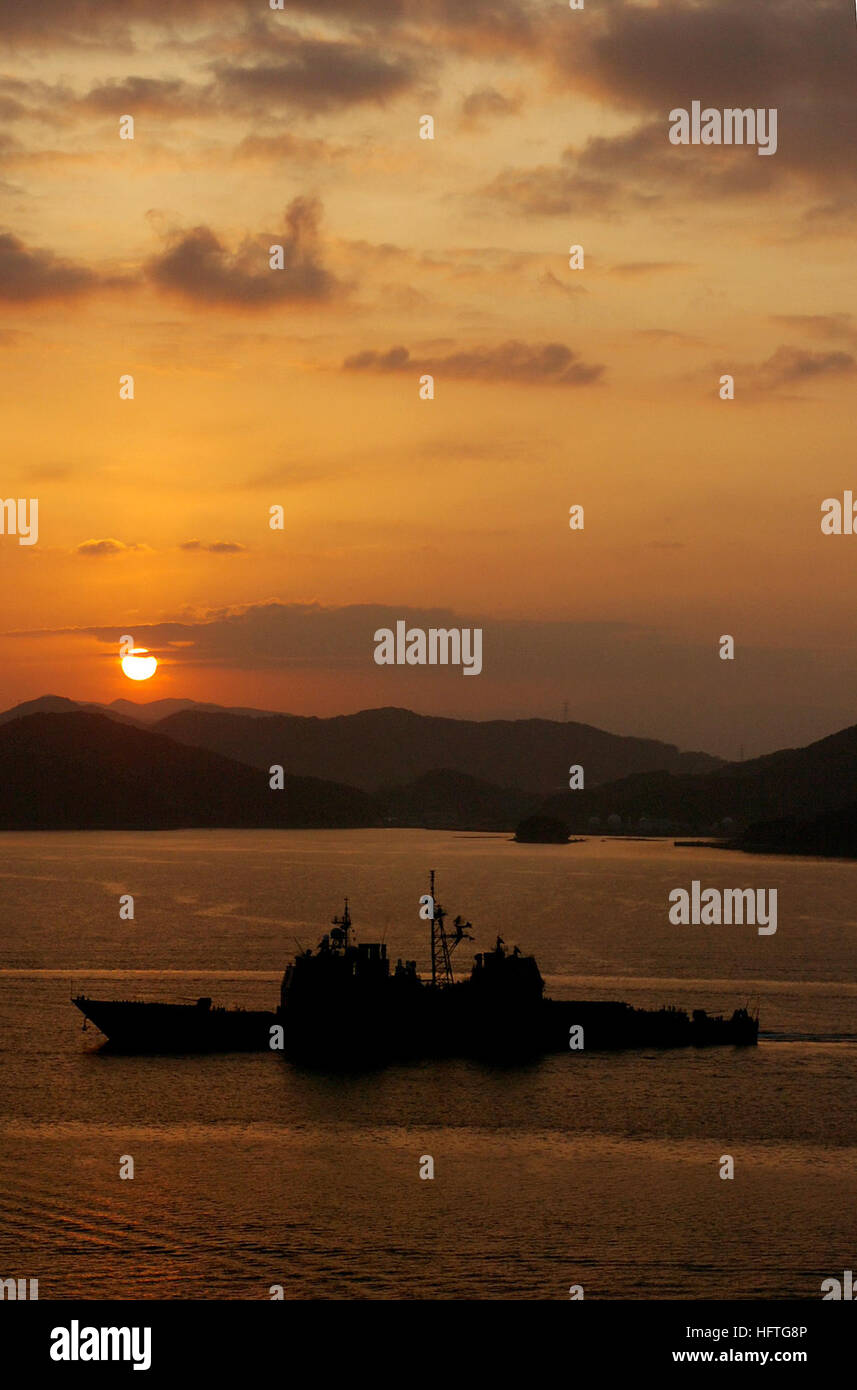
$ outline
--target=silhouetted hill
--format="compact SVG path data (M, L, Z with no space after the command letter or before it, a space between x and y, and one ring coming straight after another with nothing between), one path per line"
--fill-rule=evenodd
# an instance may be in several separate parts
M130 723L142 727L151 726L172 714L190 709L208 712L217 712L241 714L250 717L270 717L270 711L260 711L247 708L231 709L215 704L200 703L189 699L167 698L140 703L119 697L108 704L75 701L62 696L46 695L19 704L0 713L0 725L36 713L67 713L82 711L101 713L122 723Z
M24 702L5 711L0 714L0 724L4 723L36 713L59 712L71 712L79 708L78 703L63 697L51 695L46 695L36 699Z
M445 768L422 776L407 784L382 789L377 793L387 824L418 827L496 831L511 830L524 815L538 803L539 797L513 788L504 788Z
M382 787L410 782L438 769L449 769L493 784L545 795L567 783L569 765L580 762L591 785L647 770L665 768L680 772L708 771L721 761L702 753L680 753L675 746L657 741L619 736L582 724L540 720L468 721L420 715L394 707L331 718L204 712L194 708L171 715L154 726L161 732L181 742L209 749L262 769L279 762L289 773L341 780L373 792Z
M743 829L757 822L788 819L805 822L852 803L857 782L857 725L800 749L786 749L748 762L727 764L706 775L678 776L660 772L625 778L609 786L593 787L548 798L541 810L567 820L573 830L590 829L590 819L597 816L603 827L610 815L620 816L624 829L708 832L728 818L736 823L731 829ZM648 827L639 823L643 817L649 822Z
M154 724L173 714L187 710L240 714L249 717L267 717L273 712L257 710L250 708L230 708L212 703L201 703L190 699L170 698L139 702L120 698L114 700L104 707L105 712L117 712L131 718L136 722L146 725Z
M857 801L826 813L810 820L799 820L793 817L762 822L749 826L746 832L730 843L730 847L752 852L856 858L857 854Z
M90 712L58 696L46 696L0 715L0 828L165 828L183 826L338 826L388 824L508 831L534 812L558 818L575 833L618 829L640 833L718 833L732 837L748 831L742 846L779 848L793 853L850 854L857 779L857 725L800 749L789 749L744 763L719 765L709 772L683 773L688 764L716 762L705 755L679 754L669 745L616 737L582 725L529 721L456 721L387 709L330 719L191 709L175 712L152 727L138 725L118 709ZM675 770L643 771L595 785L600 771L614 763L671 756ZM587 789L544 797L533 784L565 773L572 761L584 765ZM276 762L286 769L286 789L277 793L268 787L268 768ZM226 744L233 756L192 743L193 737ZM311 765L338 772L338 776L295 775ZM458 768L455 760L492 769L488 777ZM374 797L348 783L347 776L381 790ZM436 764L403 777L400 772L436 758Z
M70 713L39 713L8 722L0 727L0 829L164 829L198 827L347 827L378 824L378 812L371 799L358 789L316 779L286 777L283 790L270 790L267 774L206 751L181 745L160 734L121 723L105 715L74 711Z
M122 711L114 711L99 704L84 704L59 696L47 695L20 704L0 713L0 725L34 714L43 713L69 713L83 711L102 713L109 716L122 723L134 723L138 722ZM113 702L117 704L123 704L131 702Z

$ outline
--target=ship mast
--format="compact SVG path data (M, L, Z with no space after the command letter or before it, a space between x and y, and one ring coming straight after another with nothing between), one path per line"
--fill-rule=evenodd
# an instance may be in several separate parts
M451 959L452 953L463 939L472 940L467 931L471 924L456 916L454 923L455 930L452 936L448 934L444 926L446 911L435 899L435 870L430 870L430 893L433 905L431 921L431 951L432 985L452 985L454 980Z
M349 943L349 932L351 925L351 920L348 899L347 896L344 901L344 911L342 917L334 917L331 924L336 927L341 928L343 949L347 950Z

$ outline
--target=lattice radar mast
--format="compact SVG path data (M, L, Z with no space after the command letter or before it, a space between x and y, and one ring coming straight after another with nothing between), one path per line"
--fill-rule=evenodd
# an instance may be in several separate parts
M452 934L445 929L446 910L435 900L435 870L430 873L430 894L433 906L431 922L431 961L433 986L447 986L453 984L454 979L451 960L452 954L462 940L472 940L469 930L472 924L458 915L454 920Z

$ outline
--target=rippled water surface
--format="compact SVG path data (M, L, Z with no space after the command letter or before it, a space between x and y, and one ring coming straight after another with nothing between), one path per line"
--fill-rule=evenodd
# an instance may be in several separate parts
M0 1277L38 1277L40 1298L266 1298L277 1283L288 1298L566 1298L570 1284L583 1284L587 1298L818 1297L821 1280L853 1266L857 1253L857 864L748 857L657 842L592 840L568 847L515 846L506 837L411 831L349 832L0 835ZM171 1059L105 1056L68 1000L78 988L95 995L275 1005L282 968L299 943L312 946L348 893L358 936L386 939L389 953L427 965L427 939L417 908L431 866L445 907L472 920L477 941L460 952L491 945L497 933L536 954L552 995L727 1010L758 999L763 1029L759 1048L557 1056L506 1071L457 1060L336 1076L297 1069L275 1054ZM698 878L704 886L778 889L777 935L761 938L752 927L674 927L667 920L668 893ZM118 920L121 893L135 895L135 921ZM122 1155L135 1159L134 1181L118 1179ZM724 1153L735 1158L734 1181L718 1176ZM418 1178L422 1155L434 1158L434 1181Z

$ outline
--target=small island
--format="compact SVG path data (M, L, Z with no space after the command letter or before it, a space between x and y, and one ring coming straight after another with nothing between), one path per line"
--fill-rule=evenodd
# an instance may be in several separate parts
M526 818L519 823L515 832L514 840L520 843L565 844L570 843L570 829L565 823L557 818L546 815L537 814ZM577 839L571 843L580 843Z

